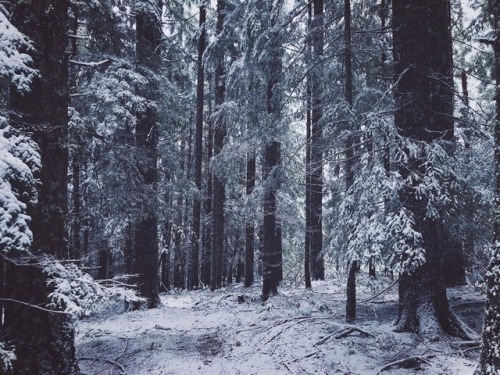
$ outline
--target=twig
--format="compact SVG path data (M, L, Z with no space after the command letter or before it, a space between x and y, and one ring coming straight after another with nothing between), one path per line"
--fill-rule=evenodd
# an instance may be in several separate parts
M118 363L117 361L124 355L128 348L128 344L129 342L128 338L123 338L126 340L125 347L119 356L114 359L115 363L114 362L113 366L110 371L110 375L112 375L114 371L114 370Z
M11 302L19 304L36 309L46 312L51 313L58 314L71 315L70 313L63 311L52 310L41 307L37 305L29 304L29 303L13 299L7 298L0 298L0 301Z
M79 357L78 360L82 360L97 361L105 362L109 364L111 364L120 368L120 370L124 373L126 373L124 366L117 362L109 359L100 358L92 357Z
M399 280L400 279L396 279L393 283L383 290L377 294L367 299L361 301L358 303L364 303L372 300L376 298L384 293L396 285L396 284Z
M85 62L73 60L69 60L69 62L75 65L85 66L94 68L107 63L112 62L108 59L100 61L96 62Z
M423 363L430 364L430 361L428 359L435 357L435 355L427 355L429 356L421 357L410 357L392 362L385 365L377 372L377 375L391 368L396 367L400 368L403 367L407 368L408 366L412 368L417 366L418 364Z

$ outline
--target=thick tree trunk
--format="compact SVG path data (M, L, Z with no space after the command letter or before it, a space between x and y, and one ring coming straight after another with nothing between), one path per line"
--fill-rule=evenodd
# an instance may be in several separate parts
M203 118L204 96L204 76L203 55L205 48L206 31L205 27L206 15L206 4L202 3L199 9L199 26L201 30L198 42L198 55L197 94L196 117L195 148L194 152L195 158L194 174L195 179L195 183L198 193L194 198L193 207L193 216L191 234L191 254L189 266L189 289L197 288L199 285L199 264L201 220L202 181L203 140Z
M38 176L42 183L38 185L38 205L28 208L28 214L32 219L30 227L33 233L32 249L53 255L60 259L69 257L65 221L67 217L67 189L68 155L67 143L68 129L68 55L66 51L68 44L68 2L64 0L39 0L35 2L15 2L12 14L12 23L33 41L37 51L33 57L36 66L41 75L33 81L30 92L22 95L12 91L11 99L12 121L13 126L31 134L39 146L42 166Z
M431 142L438 140L443 141L453 141L453 75L450 24L450 9L448 0L427 0L416 2L409 0L393 0L393 37L395 69L395 80L399 80L395 93L396 110L395 115L395 123L401 135L413 140ZM416 195L416 186L406 186L400 194L401 202L406 209L413 214L415 230L422 234L422 246L425 251L425 264L400 276L400 306L396 329L403 331L427 333L445 332L460 336L467 336L465 331L449 308L442 269L445 264L443 244L445 240L441 220L427 217L427 200ZM409 155L409 161L399 167L401 175L405 178L409 175L409 171L425 172L422 165L423 157L416 158Z
M267 300L271 294L277 294L282 270L280 249L277 240L281 241L281 236L278 238L277 199L277 191L279 187L281 177L279 169L281 144L275 138L277 130L281 101L279 90L277 86L281 72L280 47L278 34L271 34L269 38L273 41L269 44L269 63L267 67L267 99L268 129L271 129L269 135L272 140L266 144L264 152L263 178L264 184L264 195L263 210L264 214L263 227L262 269L263 275L262 300ZM275 26L274 25L272 20L271 27ZM272 4L269 9L272 10Z
M147 304L150 309L156 307L160 304L159 293L159 259L158 226L154 203L146 204L146 211L135 227L135 251L139 281L139 293L147 299ZM157 149L158 133L156 121L157 115L153 105L147 105L145 109L137 112L136 129L136 145L138 152L138 168L142 176L145 187L155 193L158 175L157 166ZM157 71L160 60L159 47L162 33L161 28L161 21L157 19L156 14L151 14L140 8L136 16L136 55L138 71L148 77L148 69ZM153 77L149 77L150 82L147 88L138 90L140 95L154 102L157 98L158 87L152 83ZM161 2L156 10L157 14L161 14ZM151 197L152 202L156 197Z
M312 93L311 126L310 161L310 216L309 221L310 227L308 231L309 235L311 274L313 280L324 280L325 274L322 250L323 244L322 216L323 194L323 148L322 144L323 132L322 118L323 116L323 105L322 101L323 91L323 76L321 66L323 65L318 65L312 72L311 95ZM324 32L323 9L324 7L323 0L315 0L313 3L313 9L314 13L312 21L312 29L313 33L312 44L312 48L313 58L315 62L323 60L323 36Z
M495 42L494 47L495 55L496 99L496 118L494 130L495 146L495 190L493 232L493 244L492 255L486 276L486 283L487 289L484 324L482 338L482 348L479 367L476 372L477 375L496 375L500 373L500 265L500 0L494 0Z
M19 375L46 374L51 375L62 374L75 375L80 373L76 356L74 340L74 322L69 314L45 311L31 306L45 306L49 300L48 296L52 291L47 285L47 279L36 259L27 260L12 256L18 265L8 262L6 276L9 281L8 290L8 298L28 304L29 306L14 302L6 302L5 321L2 340L14 343L16 359L14 363L14 374Z
M212 225L212 245L211 276L210 289L215 290L221 287L223 269L224 239L224 216L225 194L225 186L220 173L213 173L213 188L212 211L213 218ZM224 61L223 56L220 56L216 66L215 77L215 110L218 111L224 102L225 92L224 69ZM223 119L219 122L214 124L215 128L214 133L214 156L219 155L222 150L226 133L225 119ZM225 0L218 0L217 5L217 14L216 33L220 35L223 29L225 10Z

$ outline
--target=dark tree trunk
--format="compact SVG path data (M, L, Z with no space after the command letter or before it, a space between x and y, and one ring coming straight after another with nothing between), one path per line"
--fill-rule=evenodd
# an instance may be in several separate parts
M311 92L312 96L310 159L310 217L309 221L310 227L308 231L309 235L311 274L313 280L324 280L325 274L322 250L323 243L322 216L323 182L323 148L322 144L323 132L322 127L323 107L322 100L323 92L322 88L323 84L323 77L321 65L317 65L312 72ZM324 30L323 9L324 7L323 0L314 0L313 5L314 15L312 21L312 29L313 33L312 46L313 58L315 62L323 60L323 38Z
M266 67L267 71L267 126L270 131L271 140L265 145L263 171L264 194L263 211L264 215L263 226L263 237L262 258L263 276L262 299L267 300L271 294L277 294L279 282L281 277L281 269L278 239L277 199L276 195L281 177L279 169L280 155L281 144L276 139L278 120L280 112L281 99L277 85L281 74L280 45L280 41L279 34L269 31L271 35L269 36L270 42L268 46L269 50L269 61ZM271 20L270 27L274 28L276 20ZM272 11L272 4L270 4L270 11Z
M304 271L305 285L306 289L312 288L311 279L311 265L310 261L311 255L311 237L310 233L311 229L311 193L312 189L311 184L311 122L312 94L311 90L312 84L312 79L311 74L308 74L306 78L306 149L305 164L306 172L305 195L305 240L304 263ZM312 45L311 41L312 33L312 3L308 2L308 18L307 53L306 57L308 67L312 62Z
M245 233L245 287L249 287L253 284L254 278L254 240L255 228L252 218L247 218ZM256 169L256 161L255 152L247 154L246 181L246 192L247 196L251 195L255 187Z
M450 23L450 6L447 0L428 0L416 2L408 0L393 0L393 29L395 72L395 81L399 80L395 93L395 123L400 134L413 140L431 142L438 140L451 142L453 138L453 75ZM449 308L442 269L446 262L442 245L445 240L441 221L427 217L427 201L415 195L415 186L407 186L400 194L402 205L414 215L415 230L421 233L426 262L415 270L401 275L399 284L400 306L396 330L403 331L427 333L438 333L444 331L451 334L465 336L465 332ZM409 161L399 167L401 175L406 179L409 170L425 173L422 164L422 160L409 156Z
M65 221L67 217L67 188L68 154L67 144L68 128L68 55L66 51L68 44L68 0L38 0L34 2L15 2L11 20L16 27L33 41L37 51L33 57L36 67L41 74L34 80L30 92L22 95L13 91L11 96L12 122L13 126L31 134L39 146L42 166L38 176L42 183L38 185L38 205L28 208L28 214L32 219L30 227L33 233L32 249L53 255L60 259L69 257Z
M207 134L207 166L206 170L207 186L204 205L204 214L202 260L202 280L205 285L210 285L210 281L212 245L212 197L213 193L212 174L210 166L210 162L212 158L213 150L213 126L210 118L212 114L211 105L211 99L208 102L208 118L209 116Z
M99 280L103 280L108 278L108 267L109 263L108 254L108 250L104 244L102 244L98 254L98 273L97 277Z
M147 204L143 217L136 225L135 232L135 251L139 281L139 293L147 299L147 304L150 309L156 307L160 304L159 293L159 261L158 226L155 208L153 202L155 197L151 197L151 203ZM138 89L140 95L153 102L158 98L158 87L152 83L154 77L148 77L148 70L158 71L160 59L161 31L161 21L156 16L141 9L136 15L136 58L138 71L149 78L148 88ZM158 133L156 121L157 115L153 105L147 105L146 108L137 112L136 127L136 145L138 152L138 168L141 174L145 187L155 192L158 174L157 167L157 147ZM158 2L156 11L161 15L161 2Z
M45 306L52 291L47 285L47 277L42 270L36 259L28 260L13 256L17 264L7 262L8 298L26 303L32 306L27 306L14 302L6 302L5 319L2 341L7 341L14 344L17 359L14 363L14 374L19 375L46 374L63 374L74 375L80 373L77 360L74 339L74 323L70 315L60 312L51 312L35 308L34 306Z
M345 25L344 36L344 48L345 84L345 99L349 108L352 108L353 102L353 75L352 58L351 25L351 9L350 0L344 0L344 21ZM354 148L355 138L353 134L354 130L350 124L350 119L348 119L348 132L346 146L346 161L345 170L346 192L350 189L354 182Z
M13 3L11 20L16 27L33 41L36 48L33 58L35 68L39 69L40 75L34 80L29 93L21 95L12 90L11 96L12 126L32 135L40 149L42 167L37 177L41 182L38 186L38 205L27 208L32 220L30 227L33 233L32 249L54 255L58 258L67 258L69 254L65 224L67 219L68 125L68 57L66 50L68 43L68 2L64 0L40 0L35 2L17 2ZM69 315L51 313L9 301L4 306L4 327L2 341L11 341L15 346L16 360L14 367L14 374L79 374L74 343L74 323ZM15 263L5 263L5 297L35 305L46 305L51 291L47 286L47 277L35 260L27 266L14 254L9 257L15 259Z
M169 260L170 256L169 252L165 249L161 254L160 259L161 279L160 292L165 292L170 290L171 289L170 282L170 272L169 274L170 266L170 262Z
M484 324L482 338L482 348L479 367L476 372L477 375L494 375L500 373L500 300L499 296L500 294L500 0L495 0L494 5L495 40L494 49L495 53L496 103L496 118L494 130L495 146L495 190L493 232L493 244L492 255L485 280L487 288Z
M358 261L354 260L349 263L347 286L347 290L346 313L346 321L349 323L354 323L356 320L356 274L358 266Z
M369 270L369 277L374 278L376 278L376 270L374 262L372 257L371 256L368 262Z
M197 94L196 117L195 148L194 150L195 160L194 172L195 182L198 193L194 198L193 207L193 215L191 235L191 254L189 266L189 282L188 287L191 289L199 287L199 259L200 247L201 215L202 185L202 171L203 149L203 119L204 97L204 76L203 55L205 48L206 31L205 27L206 15L206 5L202 3L199 9L199 26L201 30L198 42L198 55Z
M215 290L221 287L223 267L224 227L225 184L220 173L213 173L213 188L212 213L213 217L212 226L212 245L211 276L210 289ZM224 57L220 56L217 63L215 73L215 110L218 111L224 102L225 92L224 69ZM219 122L214 124L214 156L219 155L222 150L226 133L225 119L221 119ZM218 0L217 5L217 13L216 34L221 35L223 30L225 10L225 0Z

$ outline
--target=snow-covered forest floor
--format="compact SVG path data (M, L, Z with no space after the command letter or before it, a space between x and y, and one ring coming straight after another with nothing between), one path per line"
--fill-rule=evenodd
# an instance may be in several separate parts
M473 373L479 354L478 343L459 344L459 340L445 335L423 338L413 334L394 332L393 322L397 313L397 286L393 287L373 299L380 292L390 285L390 281L373 283L362 280L358 282L358 318L354 326L345 323L345 288L339 279L337 285L330 282L313 283L313 291L307 291L303 288L282 288L279 295L262 304L259 286L248 289L239 284L214 292L205 289L191 292L173 292L162 295L162 306L156 309L118 314L109 312L80 322L77 337L77 348L83 374L256 374L414 374L442 374L465 375ZM458 316L478 333L482 327L483 298L472 286L448 289L450 302ZM410 357L419 357L408 369L396 366L383 369L387 365ZM352 327L360 328L352 332L345 331Z

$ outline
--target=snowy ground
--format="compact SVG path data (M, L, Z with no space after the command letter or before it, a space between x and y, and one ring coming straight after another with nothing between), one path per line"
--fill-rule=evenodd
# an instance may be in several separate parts
M77 348L82 372L86 374L190 374L378 374L386 364L414 356L423 358L417 366L409 369L396 367L383 370L380 374L439 374L468 375L473 373L479 351L473 342L469 346L459 345L457 339L444 336L430 340L411 334L394 333L392 324L397 312L397 291L395 287L371 301L362 302L384 289L385 285L358 286L358 319L355 326L371 335L356 331L341 338L335 337L350 327L344 320L345 303L344 288L327 283L315 283L311 292L300 289L285 289L264 304L260 301L259 287L245 289L240 284L215 292L203 290L162 295L162 306L156 309L90 318L80 323L77 339ZM459 316L476 330L480 329L482 307L481 298L470 286L449 290L450 300ZM238 301L238 296L243 296L244 302Z

